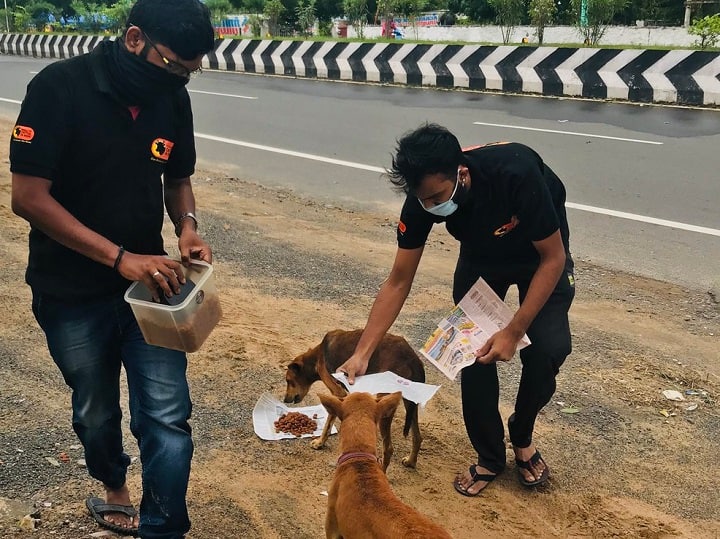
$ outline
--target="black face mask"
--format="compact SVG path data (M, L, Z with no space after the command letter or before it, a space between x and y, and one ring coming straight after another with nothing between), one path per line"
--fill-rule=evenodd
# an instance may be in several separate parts
M183 87L190 81L186 78L175 75L162 68L146 61L147 50L143 55L139 56L128 51L125 47L121 36L109 48L107 57L110 76L114 89L123 103L127 105L149 105L154 101Z

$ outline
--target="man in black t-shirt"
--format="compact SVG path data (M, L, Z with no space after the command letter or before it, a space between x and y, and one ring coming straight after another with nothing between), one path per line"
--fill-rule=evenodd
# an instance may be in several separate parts
M339 368L353 384L355 376L364 374L373 351L397 317L409 293L429 232L434 224L444 222L449 233L460 242L460 252L454 275L453 298L457 304L481 276L502 299L511 285L518 286L520 306L508 326L494 334L476 354L476 363L461 370L461 389L464 423L479 460L455 478L454 487L461 495L475 496L506 468L504 428L498 408L499 390L496 362L511 360L525 332L533 343L519 352L523 367L514 410L507 423L521 484L531 487L546 483L550 470L531 439L537 414L549 401L555 390L555 378L571 347L568 313L574 294L573 264L569 249L569 234L565 210L565 189L561 181L533 150L518 143L495 143L462 150L456 137L443 127L429 123L400 138L389 174L393 186L407 195L397 229L398 251L390 274L378 292L362 336L352 357Z
M142 281L157 299L179 293L184 280L181 264L166 257L161 233L165 208L174 224L183 265L194 258L212 262L211 248L198 236L194 196L190 180L196 161L190 100L185 86L192 74L200 70L202 56L214 47L214 33L207 8L198 0L140 0L132 7L125 33L115 41L105 41L88 54L50 64L30 82L10 143L13 211L31 223L26 279L32 290L34 315L46 335L49 351L72 391L73 427L83 445L89 474L103 483L106 498L89 497L85 504L99 524L122 534L139 534L145 539L181 538L191 528L185 500L193 448L190 424L191 403L186 376L186 354L146 344L123 293L132 281ZM129 390L130 428L140 447L143 492L139 516L132 505L125 478L130 459L123 449L119 378L121 367L125 368Z

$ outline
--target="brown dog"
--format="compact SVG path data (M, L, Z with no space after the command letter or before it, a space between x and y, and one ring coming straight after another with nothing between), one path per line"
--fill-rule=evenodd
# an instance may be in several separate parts
M362 334L362 330L347 331L334 330L327 333L320 344L295 358L287 367L285 403L298 403L306 396L313 382L321 380L334 396L339 397L347 396L347 391L331 374L351 356ZM425 383L425 373L422 361L404 338L387 333L370 358L366 374L370 374L390 371L402 377L415 382ZM401 460L406 467L415 467L422 440L418 423L418 405L410 400L403 399L406 413L403 433L406 438L412 429L412 449L410 455ZM380 430L383 443L383 469L387 469L394 450L390 434L392 418L380 422ZM324 446L335 419L334 415L330 412L321 436L311 442L312 448L319 449Z
M341 418L340 437L340 454L328 495L328 506L325 524L326 538L331 539L447 539L451 537L445 530L395 496L376 456L376 425L386 418L391 420L402 397L401 392L375 397L368 393L358 392L341 399L330 395L318 395L327 412Z

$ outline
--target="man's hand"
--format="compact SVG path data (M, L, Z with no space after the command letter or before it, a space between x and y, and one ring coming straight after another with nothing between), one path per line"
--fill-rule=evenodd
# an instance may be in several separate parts
M154 300L159 302L161 293L169 297L180 292L180 284L186 283L181 264L162 255L142 255L125 252L117 268L118 272L129 281L142 281L151 293Z
M212 264L212 251L210 247L199 235L192 227L184 227L178 241L178 245L182 262L186 267L190 265L192 259L199 259Z
M522 336L517 337L516 332L508 328L504 328L491 336L482 348L476 351L476 362L483 364L490 364L499 361L510 361L514 355L519 341Z
M335 373L342 373L347 376L349 384L353 386L356 376L361 376L365 374L369 361L363 359L356 354L354 354L344 363L336 369Z

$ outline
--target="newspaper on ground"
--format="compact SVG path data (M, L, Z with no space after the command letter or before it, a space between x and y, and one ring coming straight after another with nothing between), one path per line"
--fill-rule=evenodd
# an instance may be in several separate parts
M328 414L324 407L320 405L300 407L288 407L277 399L274 395L266 392L260 396L253 410L253 424L255 433L263 440L276 440L292 438L298 438L294 434L283 432L276 432L274 423L284 414L290 412L297 412L302 413L314 419L317 423L317 429L312 433L300 435L304 438L320 436L326 422ZM339 431L333 426L330 433L335 434Z
M483 279L479 278L468 292L441 322L420 350L421 354L451 380L455 380L459 371L476 361L475 352L482 347L493 334L507 326L512 319L514 313L497 295ZM531 344L529 338L525 334L517 346L519 350Z
M423 407L437 391L440 386L411 381L396 374L390 371L386 371L380 373L357 376L353 385L349 384L346 377L343 373L332 373L333 377L339 381L350 393L357 392L366 392L374 394L383 393L392 393L401 391L404 398L418 404Z

